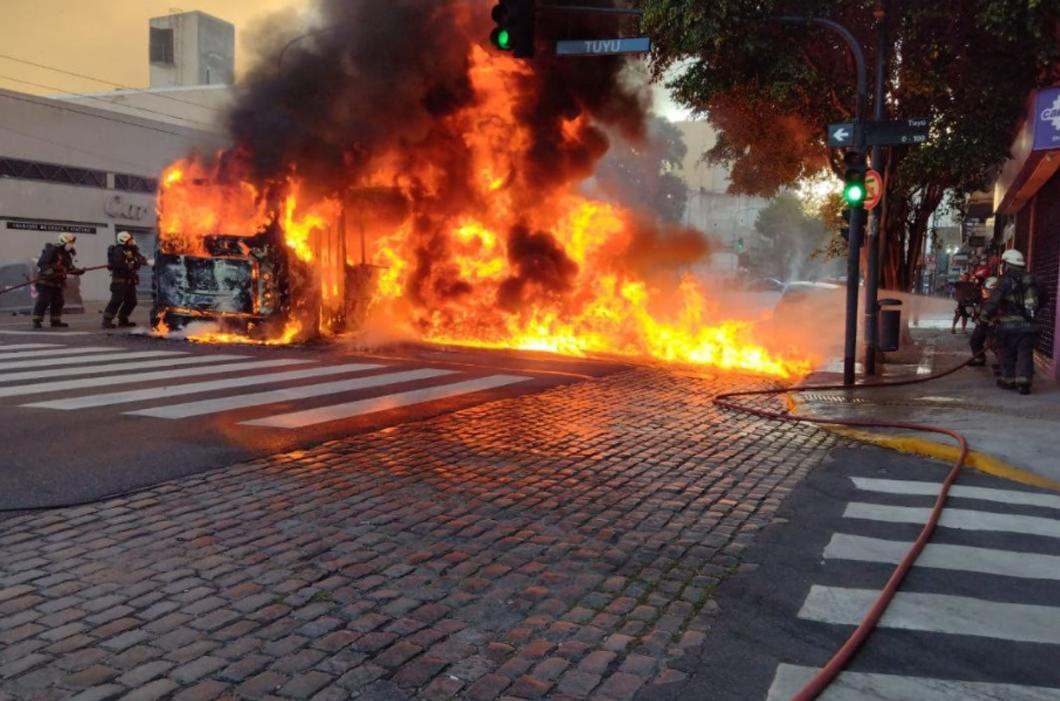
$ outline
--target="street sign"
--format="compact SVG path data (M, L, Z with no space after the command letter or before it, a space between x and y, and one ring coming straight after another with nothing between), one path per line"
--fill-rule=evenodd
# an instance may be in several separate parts
M867 122L863 125L863 146L917 145L925 143L928 139L928 119L909 119L893 121ZM829 124L827 130L827 143L829 148L851 148L856 146L857 131L853 122Z
M878 171L870 169L865 173L865 180L866 196L863 206L866 211L871 210L877 206L881 200L884 192L883 179Z
M854 146L855 126L853 122L849 123L838 123L828 125L827 132L828 147L833 148L846 148Z
M649 37L600 39L586 40L568 40L558 41L556 47L556 55L586 55L591 56L636 53L646 53L651 51L651 41Z
M865 125L865 142L866 146L911 145L924 144L928 139L928 119L909 119L894 121L870 122Z

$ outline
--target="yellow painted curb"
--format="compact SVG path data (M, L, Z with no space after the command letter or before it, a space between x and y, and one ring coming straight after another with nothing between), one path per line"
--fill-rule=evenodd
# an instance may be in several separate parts
M910 436L890 436L833 425L826 425L826 429L841 435L901 452L952 462L956 461L960 454L960 448ZM970 451L964 464L981 472L1026 485L1060 492L1060 482L1055 481L1009 464L995 457L981 453Z

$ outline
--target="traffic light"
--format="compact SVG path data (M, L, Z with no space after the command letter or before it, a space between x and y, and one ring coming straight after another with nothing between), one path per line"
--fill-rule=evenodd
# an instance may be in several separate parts
M853 207L863 206L867 193L865 181L867 168L864 154L856 151L850 151L844 157L846 168L844 180L843 198L847 205Z
M737 252L743 252L745 248L745 243L742 237L737 240L735 246Z
M491 43L498 49L504 51L511 51L516 58L532 58L534 54L535 20L535 0L499 0L492 12L492 18L496 25L490 36Z

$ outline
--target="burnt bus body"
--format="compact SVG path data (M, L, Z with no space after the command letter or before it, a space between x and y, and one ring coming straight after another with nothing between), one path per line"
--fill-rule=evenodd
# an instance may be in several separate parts
M282 331L292 312L291 283L297 272L292 269L293 262L279 241L279 233L274 224L254 237L215 235L203 237L204 255L190 255L160 250L155 262L155 318L171 329L179 329L194 321L216 322L222 331L257 337L272 337Z
M194 322L212 322L222 332L243 335L255 340L275 339L284 335L292 320L298 323L298 333L287 340L304 341L328 334L359 330L367 320L376 288L378 267L364 263L351 264L346 261L344 215L336 225L316 236L313 263L302 262L285 243L279 226L273 223L256 236L208 235L201 240L205 255L167 251L163 242L156 258L154 280L155 301L153 320L172 330L183 328Z

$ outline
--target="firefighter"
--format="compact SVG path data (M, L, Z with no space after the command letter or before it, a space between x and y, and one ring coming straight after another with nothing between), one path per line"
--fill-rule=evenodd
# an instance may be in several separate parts
M81 276L85 271L76 267L74 263L76 236L66 232L59 234L58 245L47 243L38 260L38 275L36 284L37 300L34 307L32 321L34 328L41 328L45 310L50 311L50 327L63 328L70 326L61 320L64 303L64 288L66 280L69 275Z
M985 318L997 324L997 340L1001 363L1001 375L997 384L1002 388L1018 390L1021 395L1030 394L1034 367L1033 353L1037 342L1039 327L1037 314L1044 301L1040 286L1034 276L1028 273L1023 255L1017 250L1009 249L1002 256L1002 278L985 305L984 312Z
M118 318L118 327L135 327L135 323L130 321L129 317L137 304L137 289L139 282L139 268L148 261L139 253L134 237L127 231L118 232L116 239L117 243L108 249L108 268L111 272L112 280L110 288L111 298L103 314L102 327L108 329L116 328L113 319Z
M969 363L970 366L983 366L986 362L986 351L988 347L996 353L994 328L991 321L985 317L985 306L991 294L998 284L998 277L987 277L982 285L981 300L976 309L975 314L976 326L969 340L969 344L972 352L972 359Z

